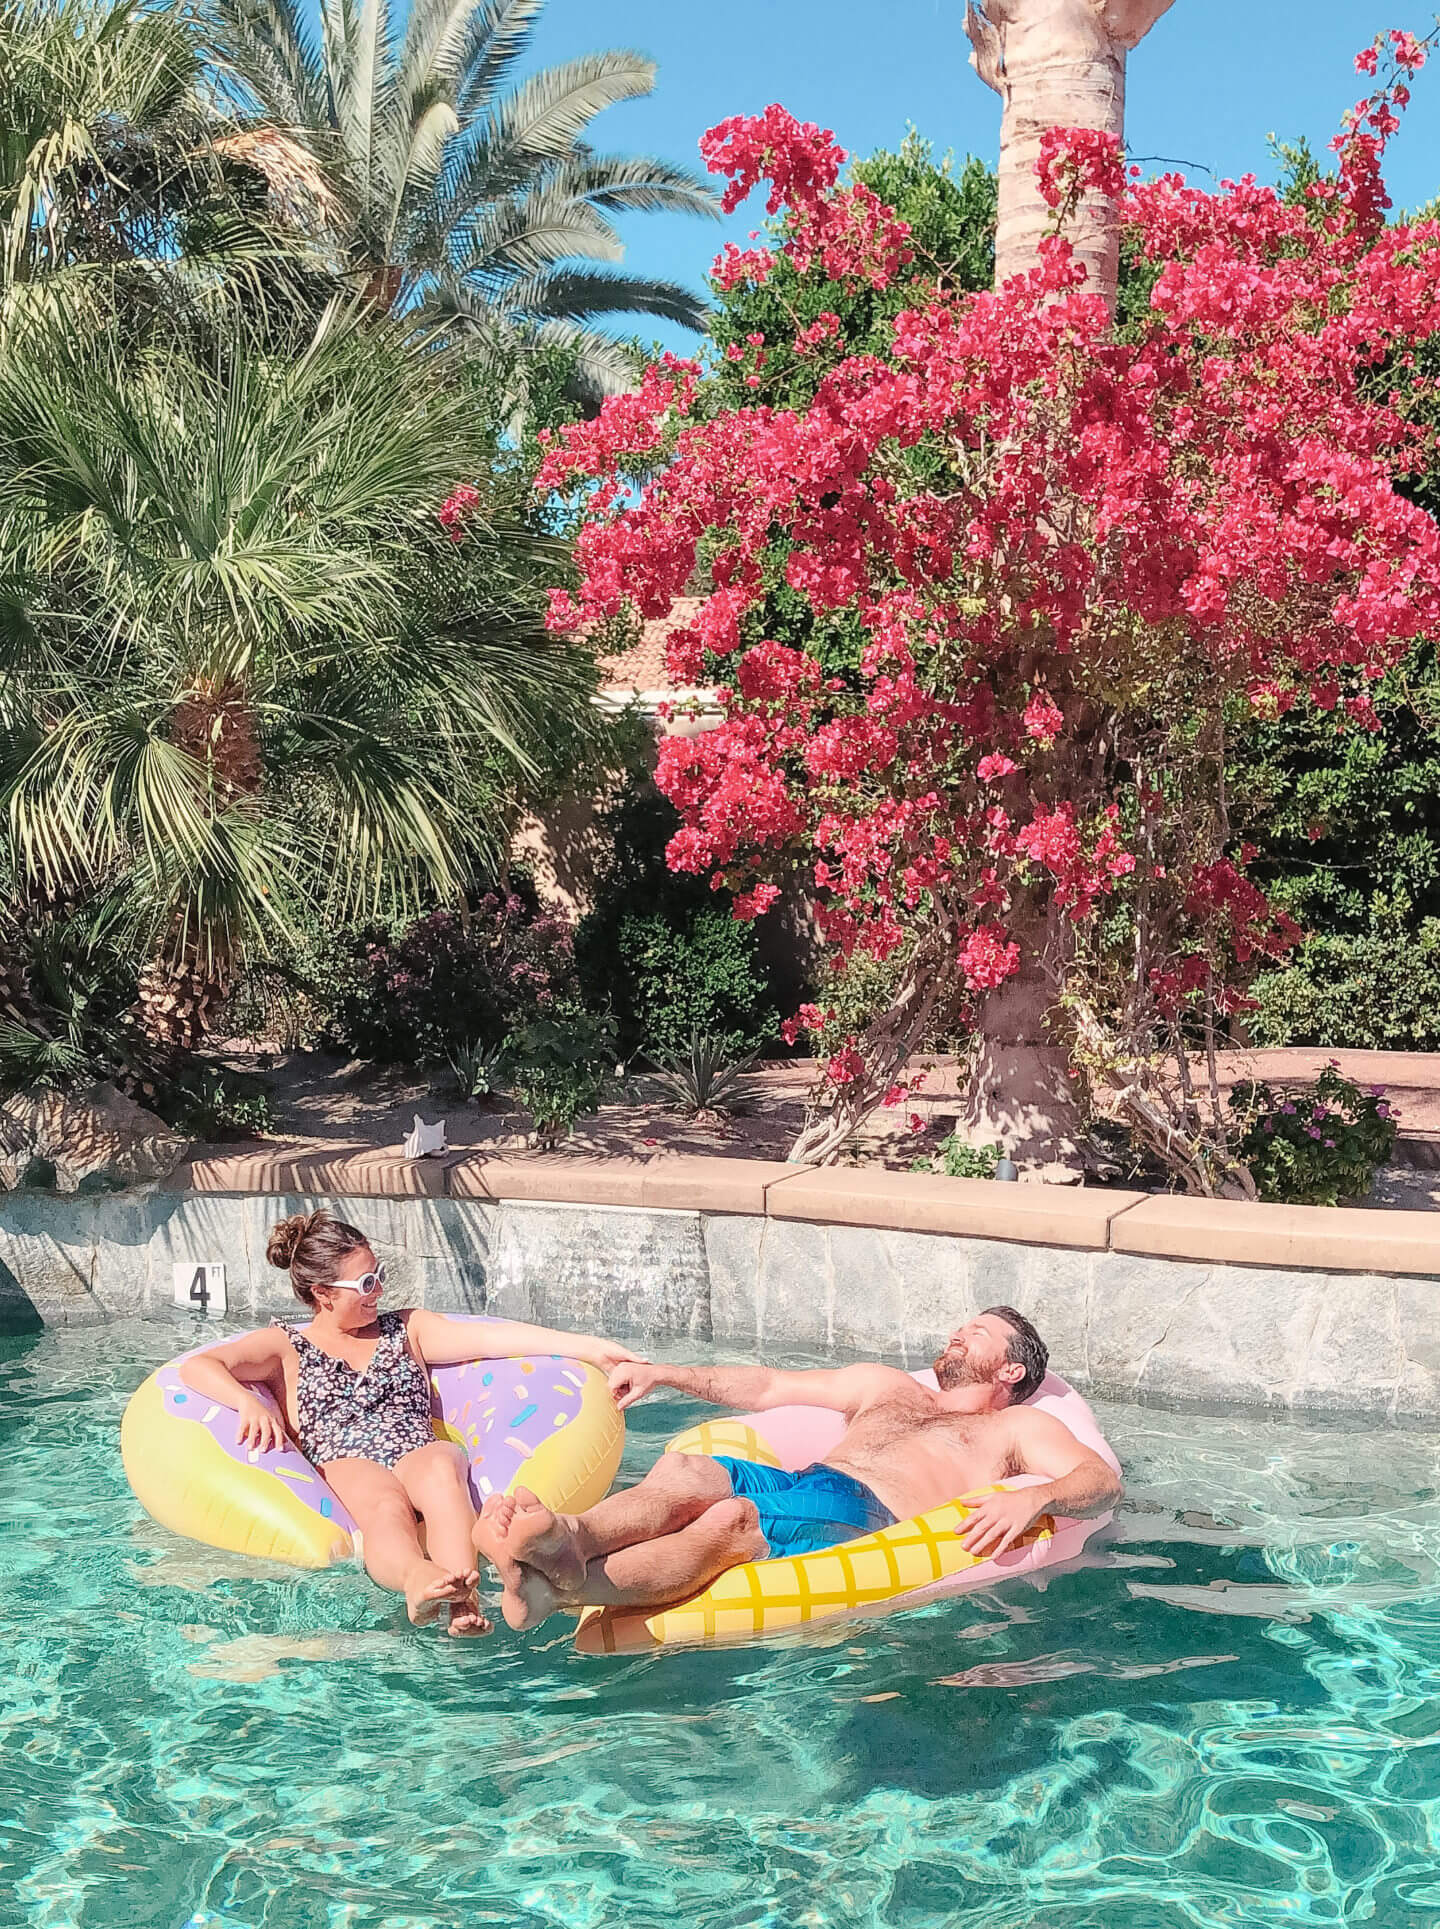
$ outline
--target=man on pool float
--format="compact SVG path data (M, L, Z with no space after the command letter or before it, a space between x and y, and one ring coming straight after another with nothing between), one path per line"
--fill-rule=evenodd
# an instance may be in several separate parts
M784 1373L761 1367L687 1367L624 1361L610 1371L611 1388L623 1409L657 1387L670 1387L718 1405L755 1411L799 1404L839 1410L849 1425L828 1459L794 1473L724 1456L665 1454L636 1487L612 1495L581 1516L555 1515L525 1489L487 1500L475 1528L474 1547L495 1565L504 1586L503 1613L513 1629L534 1627L558 1609L585 1605L656 1608L687 1599L734 1565L825 1549L1020 1474L1039 1475L1044 1483L979 1498L958 1538L972 1554L991 1558L1009 1549L1043 1513L1086 1519L1113 1509L1122 1489L1118 1475L1053 1415L1023 1405L1044 1380L1049 1353L1034 1326L1012 1307L991 1307L955 1331L934 1364L938 1390L879 1364Z

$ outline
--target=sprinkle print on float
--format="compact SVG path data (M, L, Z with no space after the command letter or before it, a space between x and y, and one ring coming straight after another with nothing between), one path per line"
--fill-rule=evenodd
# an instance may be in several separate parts
M181 1382L177 1368L192 1352L167 1363L143 1382L128 1404L120 1433L125 1472L135 1495L152 1517L175 1532L217 1548L306 1568L323 1567L358 1556L356 1523L316 1467L292 1442L264 1452L241 1443L236 1411L199 1396ZM556 1510L583 1511L603 1497L613 1481L624 1445L624 1421L612 1402L603 1372L563 1355L528 1359L489 1359L480 1353L490 1321L475 1317L477 1358L430 1370L429 1438L452 1440L467 1454L471 1492L477 1511L487 1496L524 1484ZM257 1386L256 1395L273 1407L269 1393Z

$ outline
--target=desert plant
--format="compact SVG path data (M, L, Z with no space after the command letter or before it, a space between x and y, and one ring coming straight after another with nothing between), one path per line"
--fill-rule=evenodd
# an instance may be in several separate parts
M501 1089L500 1082L505 1054L503 1043L489 1044L479 1041L471 1041L449 1055L448 1059L456 1091L467 1102L493 1096Z
M727 1039L695 1031L684 1056L665 1065L656 1082L681 1111L692 1117L739 1113L749 1109L759 1101L764 1087L750 1075L757 1061L753 1054L736 1059Z

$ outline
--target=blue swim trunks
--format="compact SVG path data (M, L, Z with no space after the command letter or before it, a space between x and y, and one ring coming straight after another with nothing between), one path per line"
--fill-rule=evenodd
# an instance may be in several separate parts
M866 1484L821 1462L793 1472L727 1456L714 1457L730 1478L734 1496L751 1500L757 1508L759 1523L774 1559L825 1549L894 1524L895 1518Z

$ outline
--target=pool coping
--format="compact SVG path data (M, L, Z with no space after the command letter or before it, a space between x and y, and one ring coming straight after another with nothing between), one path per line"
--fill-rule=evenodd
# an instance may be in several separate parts
M815 1167L752 1159L664 1154L629 1158L537 1153L506 1157L456 1150L438 1158L411 1160L399 1149L318 1144L201 1152L184 1162L164 1183L167 1190L187 1193L523 1202L677 1210L909 1232L927 1232L1012 1243L1248 1266L1406 1276L1440 1275L1440 1222L1428 1211L1278 1205L1119 1190L973 1180L876 1168Z

